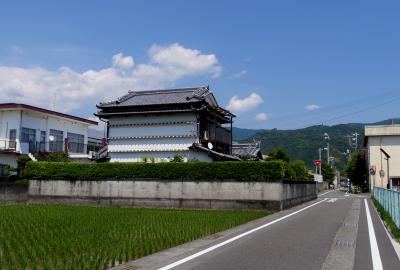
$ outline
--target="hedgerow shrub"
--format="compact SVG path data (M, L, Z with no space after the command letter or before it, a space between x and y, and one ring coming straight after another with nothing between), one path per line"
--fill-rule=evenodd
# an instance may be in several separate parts
M57 162L30 162L25 169L25 175L27 178L48 179L83 180L124 179L168 179L191 180L265 180L280 179L284 178L286 167L284 161L255 162L249 161L241 162L214 162L208 163L204 162L172 163L91 163L91 164L68 162L63 163Z

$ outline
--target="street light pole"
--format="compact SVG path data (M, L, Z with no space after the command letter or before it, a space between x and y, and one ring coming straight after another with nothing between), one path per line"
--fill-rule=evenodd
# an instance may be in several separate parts
M390 189L392 188L391 185L389 170L389 162L391 157L384 149L380 148L380 151L384 154L386 158L385 158L387 161L387 188Z

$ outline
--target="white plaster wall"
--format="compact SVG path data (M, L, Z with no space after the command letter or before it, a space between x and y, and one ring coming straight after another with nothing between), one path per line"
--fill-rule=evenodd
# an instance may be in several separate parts
M0 139L9 139L9 130L12 129L17 129L17 138L19 138L20 115L20 111L14 111L0 111Z
M190 135L197 136L197 129L196 124L191 124L187 124L165 125L146 126L118 127L111 127L109 131L109 137L117 137L136 136L134 137L143 136L155 136L166 135L164 136L171 135Z
M174 121L192 121L196 122L196 116L192 113L170 113L172 114L153 115L155 114L143 115L133 115L118 117L112 117L110 120L110 124L127 124L150 123L167 122Z
M151 158L155 158L155 162L164 162L173 158L177 154L181 154L185 161L187 161L196 158L197 160L205 162L210 162L214 160L205 153L187 150L185 151L175 151L153 152L145 152L147 151L126 153L122 152L121 153L109 152L110 159L111 157L110 162L142 162L144 157Z
M213 160L207 154L190 152L189 148L193 143L198 142L197 131L197 120L195 114L191 113L185 113L183 114L169 114L140 116L134 115L122 117L114 117L109 120L109 144L108 149L111 162L135 162L142 161L143 157L155 158L158 161L172 158L178 153L183 155L186 160L196 158L202 161L209 161ZM182 136L186 136L182 138L126 139L115 139L112 137L135 137L158 136L174 136L172 135ZM170 122L184 122L186 123L151 125L136 126L132 124L165 123ZM133 125L131 126L115 126L117 125Z
M369 167L376 166L376 175L374 176L370 175L370 184L372 189L374 185L377 186L386 188L387 184L387 162L384 157L381 153L380 149L381 147L391 156L389 165L390 167L390 177L400 177L400 136L380 136L376 137L368 137L368 151ZM382 180L379 175L379 172L382 168L385 172L385 176Z

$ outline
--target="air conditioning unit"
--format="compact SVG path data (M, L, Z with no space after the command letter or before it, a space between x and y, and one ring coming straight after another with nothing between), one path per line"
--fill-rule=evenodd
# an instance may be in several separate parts
M204 131L204 134L203 139L205 140L209 140L208 131Z

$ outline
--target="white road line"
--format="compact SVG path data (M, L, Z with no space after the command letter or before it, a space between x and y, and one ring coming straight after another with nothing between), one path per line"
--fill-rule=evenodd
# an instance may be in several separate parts
M282 217L263 225L251 230L234 237L227 240L216 245L210 247L178 261L158 269L159 270L168 270L178 266L194 259L212 251L228 244L237 240L269 226L281 221L308 209L323 202L327 200L328 199L324 199L320 201L308 206Z
M391 236L381 218L379 218L380 221L383 227L384 228L387 235L394 249L396 254L397 254L399 261L400 259L400 244L395 241ZM380 216L376 208L374 206L373 208L377 216L380 217Z
M337 201L337 198L332 198L326 201L329 203L333 203Z
M370 244L372 259L373 265L373 269L376 270L381 270L383 269L381 259L377 242L374 229L372 220L367 201L368 200L364 199L365 206L367 219L369 235Z
M319 197L327 194L334 191L335 190L331 190L331 191L326 192L318 195Z

